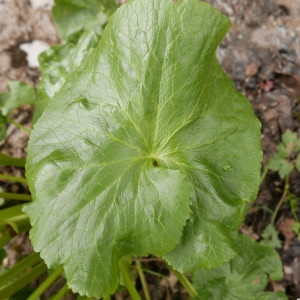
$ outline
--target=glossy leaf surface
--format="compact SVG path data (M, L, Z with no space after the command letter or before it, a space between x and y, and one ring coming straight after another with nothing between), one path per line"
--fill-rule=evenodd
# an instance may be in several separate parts
M50 267L63 265L69 284L75 292L98 297L113 293L118 284L118 260L127 255L163 255L174 268L184 271L203 266L220 265L235 255L231 234L239 225L244 216L248 204L257 194L261 156L260 145L260 126L247 99L235 91L232 81L224 74L215 57L215 51L230 25L229 20L209 5L195 0L184 0L176 2L169 0L135 0L124 5L116 12L105 29L99 45L87 56L82 65L68 78L61 90L48 105L32 131L27 160L27 175L34 202L25 208L30 217L33 228L30 234L34 247Z
M270 247L261 245L255 242L246 236L238 235L234 241L237 247L237 255L228 263L215 269L200 269L194 273L193 280L194 284L199 296L196 298L205 300L208 299L215 300L220 299L229 300L277 299L287 299L287 297L281 293L275 294L264 291L269 281L269 277L273 280L280 280L283 276L281 262L276 251Z

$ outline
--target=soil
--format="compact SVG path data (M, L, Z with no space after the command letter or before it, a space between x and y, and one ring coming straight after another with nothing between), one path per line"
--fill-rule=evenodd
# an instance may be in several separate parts
M276 146L280 143L282 134L289 129L300 135L300 1L296 0L209 0L208 2L220 10L231 19L232 27L217 51L218 59L227 73L233 80L237 89L247 97L262 125L263 168L276 151ZM50 45L60 42L46 0L44 7L37 7L38 1L14 0L0 0L0 92L6 92L8 80L19 80L36 86L40 76L39 68L29 66L26 53L20 48L20 44L29 43L37 40L45 42ZM278 214L275 224L280 233L282 247L278 249L284 268L284 279L278 283L270 283L269 290L284 290L290 299L300 298L300 242L291 229L294 219L288 204L283 204ZM280 178L277 173L269 171L261 186L260 191L253 206L266 206L274 210L283 193L284 182ZM272 216L267 210L250 209L240 230L257 240L261 239L261 233L270 222ZM183 299L187 297L178 286L177 281L172 276L167 280L158 280L148 276L153 299ZM1 151L16 157L25 157L28 135L9 124L7 139L0 144ZM15 112L12 117L24 125L29 127L32 110L31 106L25 106ZM15 243L19 245L18 255L25 255L32 250L25 234L16 238ZM300 173L294 170L290 179L291 192L300 198ZM168 270L154 260L147 263L150 269L168 275ZM24 191L25 186L1 182L2 189L9 191ZM5 265L12 265L17 255L11 252L5 261ZM2 171L10 174L21 175L19 170L5 167ZM126 294L120 294L116 299L126 299ZM137 286L142 285L137 281Z

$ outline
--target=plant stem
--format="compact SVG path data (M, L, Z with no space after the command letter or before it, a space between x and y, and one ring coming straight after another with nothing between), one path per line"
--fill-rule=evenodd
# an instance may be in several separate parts
M0 174L0 179L2 179L12 181L24 183L27 183L27 180L24 178L13 176L4 174Z
M269 212L269 213L273 215L274 211L266 206L262 205L256 205L258 206L253 206L248 209L248 211L258 209L262 209Z
M12 280L16 279L17 276L21 275L24 271L30 267L34 266L37 262L41 261L41 259L38 253L33 252L25 258L20 261L16 264L10 269L4 272L0 277L0 288L7 284L8 283Z
M146 300L151 300L147 284L142 268L141 264L139 260L137 260L135 261L138 272L141 282L143 289L144 295Z
M7 155L1 152L0 153L0 165L11 166L20 167L24 168L25 167L26 159L24 158L15 158Z
M28 272L18 278L10 283L0 290L0 300L4 300L8 298L24 287L33 280L38 278L41 275L47 271L47 267L44 263L40 263L35 267Z
M7 117L7 121L13 124L14 125L18 128L29 134L30 134L31 130L30 132L30 129L27 128L19 123L15 121L9 117Z
M9 199L25 201L32 201L32 199L31 195L26 194L12 193L0 192L0 198Z
M167 279L169 278L169 276L163 275L157 272L150 270L146 268L144 268L142 267L143 272L159 277ZM134 265L133 268L137 269L136 265L135 267Z
M63 268L61 267L56 270L51 274L48 277L27 299L28 300L35 300L39 298L49 287L62 273L63 272Z
M165 261L164 262L176 276L177 278L188 293L191 298L193 298L197 296L198 295L193 285L186 277L186 276L179 272L175 270Z
M50 299L53 300L61 300L66 293L67 293L69 288L67 284L65 284L57 294L52 298Z
M132 299L133 300L142 300L135 287L133 284L129 274L128 269L124 261L124 260L121 259L119 262L119 268L125 285Z
M192 283L181 273L177 271L172 268L171 269L172 271L176 276L182 285L188 293L191 298L193 298L197 296L198 295Z
M286 176L285 180L284 191L280 199L280 200L276 206L276 207L272 216L272 218L270 224L273 225L274 225L278 212L281 206L285 200L287 195L288 195L289 191L289 176Z
M266 176L268 171L269 171L269 163L267 163L262 174L260 178L260 186L264 180Z

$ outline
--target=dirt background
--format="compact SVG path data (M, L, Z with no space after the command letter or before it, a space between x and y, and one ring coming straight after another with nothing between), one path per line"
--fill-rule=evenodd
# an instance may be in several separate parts
M233 80L238 90L247 96L262 124L262 145L264 153L263 166L276 151L276 146L280 143L282 134L289 129L300 134L300 0L209 0L208 2L220 10L231 19L232 27L220 46L217 52L218 59L227 73ZM8 80L19 80L36 86L39 80L40 75L39 68L28 66L27 53L20 49L20 45L38 40L50 45L61 42L58 35L49 10L49 1L39 0L35 1L17 0L0 0L0 92L6 92ZM283 248L277 249L283 262L285 277L280 283L270 283L269 290L284 290L291 300L300 297L300 243L291 230L293 219L289 206L285 203L280 210L276 222ZM283 192L283 182L275 172L269 172L262 185L254 205L265 205L274 209ZM266 210L250 210L240 230L259 241L262 231L271 220L271 215ZM13 126L8 124L8 135L6 140L0 144L1 150L6 153L18 157L26 156L27 135ZM154 299L181 299L186 298L180 290L173 289L173 294L161 292L164 288L170 290L170 282L164 284L153 281L153 286L151 290ZM26 126L30 124L32 108L25 105L23 108L15 112L12 117ZM293 171L290 183L292 193L300 197L300 172ZM31 251L31 247L24 235L15 240L19 247L19 254L25 254ZM2 181L1 185L5 190L17 192L26 187L19 185L13 185ZM8 265L13 264L16 256L15 252L4 261ZM149 266L163 273L159 263L154 260ZM5 168L3 172L20 175L21 171L9 168Z

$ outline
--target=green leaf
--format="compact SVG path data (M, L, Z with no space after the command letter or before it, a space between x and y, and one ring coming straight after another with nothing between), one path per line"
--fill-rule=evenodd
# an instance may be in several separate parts
M3 116L7 116L15 109L25 104L33 104L35 101L35 91L32 86L26 84L18 81L10 81L8 84L10 91L11 92L0 94L0 108Z
M49 267L64 266L69 286L75 291L88 296L100 297L114 292L118 284L118 262L123 256L152 254L163 255L174 268L180 270L192 269L202 266L212 266L226 262L235 254L230 232L238 228L250 202L255 198L258 190L261 156L260 125L248 100L236 91L232 82L225 74L216 60L215 50L231 24L227 18L206 3L195 0L183 0L175 3L170 0L135 0L126 4L119 9L106 27L99 45L89 54L47 106L32 132L28 150L27 177L34 201L24 209L30 217L33 228L30 233L35 250L40 252Z
M216 299L229 300L246 300L261 299L259 295L265 295L264 291L269 281L269 277L273 280L280 280L283 276L281 262L276 251L269 247L258 244L246 236L241 235L237 235L235 242L238 255L233 258L230 262L220 267L213 269L201 269L195 272L193 276L193 280L195 288L199 295L196 299L208 299L212 300ZM271 298L261 298L264 299L273 299Z
M69 42L73 43L77 43L80 36L84 31L95 31L96 33L101 34L104 27L107 22L107 18L117 9L118 5L115 0L91 0L87 1L81 0L55 0L55 4L52 9L52 14L54 19L57 24L59 33L63 39Z
M276 171L280 170L282 164L285 159L279 156L277 152L271 160L270 160L268 165L270 169L271 170Z
M39 61L42 74L42 79L39 84L37 101L33 121L35 123L42 113L47 104L61 88L69 75L71 73L79 66L80 66L87 53L97 45L101 37L93 31L82 35L77 44L78 45L66 44L55 45L40 54Z
M292 225L292 229L297 236L297 237L300 241L300 222L294 222Z
M281 178L286 178L284 177L289 176L292 171L294 167L294 165L286 160L281 158L279 154L277 152L274 157L269 163L269 168L274 171L277 171L279 174Z
M83 60L89 51L97 45L100 39L99 35L93 32L82 35L77 45L67 44L63 44L55 45L40 54L39 59L40 66L42 73L42 79L41 83L45 92L49 97L53 97L60 89L65 81L68 75L72 72L79 66L80 66Z
M278 171L279 174L282 179L286 177L287 176L289 176L292 171L294 167L294 165L293 164L284 160L281 165Z
M287 149L283 144L279 144L277 147L277 151L278 151L275 155L276 158L278 159L283 158L281 159L289 158L290 153L289 152Z
M285 202L289 203L291 210L293 214L297 214L298 209L298 205L300 198L294 194L293 193L289 193L286 198L285 201Z
M283 144L286 148L289 153L295 152L300 150L299 146L300 142L298 138L297 134L289 130L287 130L282 136L282 142Z
M269 246L273 248L279 248L283 245L282 244L278 236L279 233L274 226L275 225L269 224L268 224L266 228L263 231L261 236L263 237L263 240L260 242L262 245Z
M299 152L300 150L300 140L297 135L297 139L294 144L293 151L295 152Z

